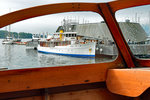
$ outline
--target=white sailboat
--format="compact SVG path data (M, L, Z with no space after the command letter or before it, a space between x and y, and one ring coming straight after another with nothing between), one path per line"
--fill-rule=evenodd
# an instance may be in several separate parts
M13 44L13 39L10 33L10 24L9 26L9 30L8 34L4 40L3 39L2 44ZM6 30L7 32L7 29Z
M6 40L5 38L2 42L2 44L13 44L13 40L12 37L8 36L7 35Z

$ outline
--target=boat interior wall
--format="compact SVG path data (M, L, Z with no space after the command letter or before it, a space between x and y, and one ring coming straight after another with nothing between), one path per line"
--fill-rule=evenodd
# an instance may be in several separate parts
M106 79L106 73L108 68L114 68L118 67L118 66L123 68L123 62L121 58L121 56L120 56L113 62L96 64L76 65L59 67L35 68L29 69L12 70L2 71L0 73L0 85L3 85L3 87L0 87L0 93L9 92L20 91L37 89L46 88L58 87L72 85L80 84L84 84L96 82L104 82Z
M132 67L150 67L150 60L136 59L133 55L128 45L123 36L119 26L114 16L116 11L125 8L137 6L150 4L150 0L118 0L113 2L105 3L69 3L51 4L33 7L9 13L5 15L0 16L0 28L13 23L27 19L44 15L64 12L79 11L90 11L99 13L104 19L108 27L117 46L119 52L118 56L115 60L111 62L99 63L95 64L73 65L66 66L60 67L35 68L28 69L10 70L0 71L0 99L27 100L49 100L49 98L56 98L53 100L58 100L62 99L69 100L91 100L95 97L95 100L99 100L101 99L106 100L110 99L120 100L121 98L126 100L134 99L128 97L120 96L122 95L134 97L139 96L145 89L149 87L149 73L150 73L147 69L141 70L134 70L130 69L126 70L124 69L122 70L118 68ZM63 90L68 89L66 88L72 85L75 89L78 84L80 88L77 88L75 92L72 90L64 91L60 91L60 93L56 93L42 92L45 91L50 91L48 89L53 88ZM95 83L105 83L106 81L107 87L101 84L96 84ZM32 95L29 95L26 91L30 91ZM92 87L88 86L88 84L94 84ZM80 89L85 86L89 88ZM110 93L107 89L108 88L112 93ZM10 93L12 95L7 95ZM115 69L117 68L120 70ZM103 87L96 87L101 86ZM119 95L115 94L121 94Z
M12 100L47 100L51 99L56 100L73 100L77 99L84 100L93 100L91 99L97 100L101 100L101 99L105 100L109 100L113 98L113 99L118 100L133 100L129 97L127 97L119 95L114 94L108 91L105 87L105 83L94 83L90 84L76 85L64 87L53 88L43 89L28 91L16 92L10 93L6 93L0 94L0 99L4 99L3 100L15 98L15 99ZM16 94L20 94L21 95L16 95ZM82 98L81 96L82 93Z

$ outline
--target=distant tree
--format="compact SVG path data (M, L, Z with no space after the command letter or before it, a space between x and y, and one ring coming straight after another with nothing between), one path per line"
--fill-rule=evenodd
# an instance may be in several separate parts
M32 38L32 33L20 32L19 33L15 32L10 32L11 36L15 37L13 38L18 38L18 37L23 39L26 38ZM9 33L9 32L4 30L0 30L0 38L6 38L6 37Z

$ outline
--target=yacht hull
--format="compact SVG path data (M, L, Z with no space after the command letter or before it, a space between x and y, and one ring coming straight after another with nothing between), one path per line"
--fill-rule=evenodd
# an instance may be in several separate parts
M2 44L13 44L13 41L9 41L11 40L7 41L3 41Z

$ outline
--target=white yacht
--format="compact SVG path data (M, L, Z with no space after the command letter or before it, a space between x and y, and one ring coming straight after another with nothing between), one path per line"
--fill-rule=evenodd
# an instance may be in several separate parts
M37 48L38 52L47 53L62 55L71 56L77 56L88 57L86 56L91 57L95 57L95 49L96 43L94 42L86 42L82 40L78 40L77 37L76 32L63 32L65 33L59 32L61 33L55 33L51 36L48 36L46 40L41 40L40 39L39 44Z

